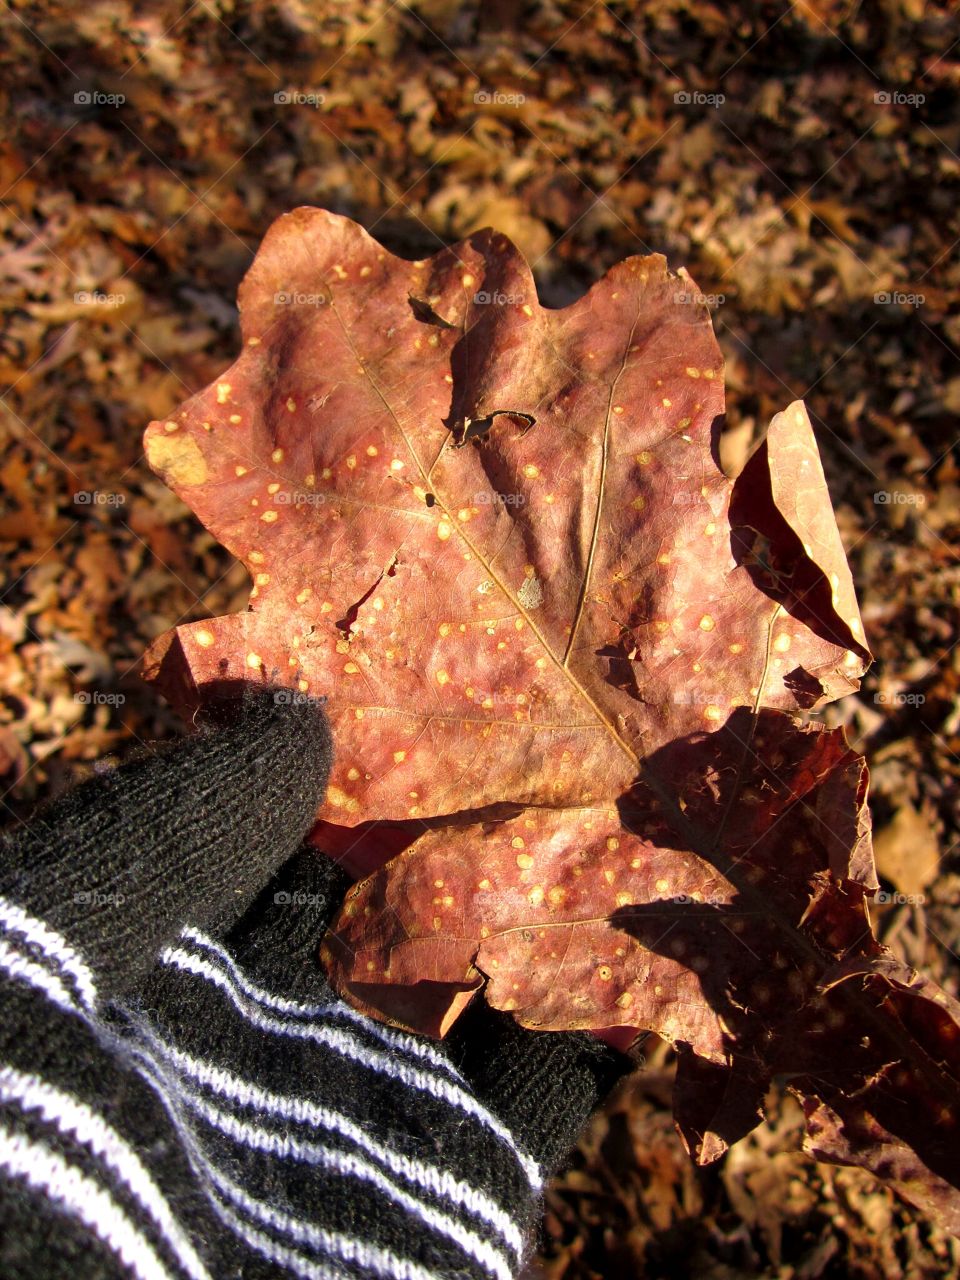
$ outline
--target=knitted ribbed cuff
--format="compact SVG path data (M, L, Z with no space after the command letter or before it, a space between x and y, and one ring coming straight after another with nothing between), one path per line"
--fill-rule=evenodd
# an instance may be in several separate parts
M340 865L312 846L300 850L280 871L227 936L225 942L241 965L266 986L301 1000L332 996L318 956L320 943L325 931L341 906L352 881Z
M234 723L160 748L126 766L85 783L0 840L0 894L45 921L83 952L96 971L102 996L129 989L149 967L158 949L176 936L186 922L215 932L230 926L301 842L323 800L333 754L329 728L320 700L289 702L268 690L246 696L237 706Z
M558 1170L574 1145L586 1121L620 1079L634 1068L632 1060L583 1032L533 1032L519 1026L512 1016L492 1009L478 995L446 1039L455 1061L479 1098L507 1124L524 1150L538 1162L548 1177Z

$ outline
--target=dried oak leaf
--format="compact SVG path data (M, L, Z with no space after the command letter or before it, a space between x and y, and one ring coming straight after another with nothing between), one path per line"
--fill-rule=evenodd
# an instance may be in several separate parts
M825 1079L816 1093L802 1096L808 1126L804 1147L818 1158L867 1168L954 1234L960 1235L960 1197L956 1194L960 1164L957 1139L957 1043L960 1038L960 1004L931 981L888 953L869 961L851 956L825 978L824 988L833 994L850 980L869 995L895 1050L883 1065L865 1077L859 1088L850 1092Z
M770 1075L786 1071L807 1103L830 1105L864 1090L913 1050L875 987L884 954L872 937L864 899L875 888L863 763L841 736L789 716L853 690L870 657L808 418L799 401L780 414L736 481L724 477L716 455L723 401L722 364L706 308L691 304L692 282L657 256L625 260L567 309L541 308L529 268L504 236L483 231L423 262L397 260L354 223L321 210L299 208L273 225L239 293L244 351L224 376L146 432L148 460L249 570L255 582L248 612L175 628L151 647L145 670L186 713L219 685L262 679L326 697L338 753L316 841L368 877L353 889L323 949L334 982L359 1006L402 1025L441 1034L478 989L529 1027L654 1029L680 1048L676 1117L690 1150L705 1163L751 1127ZM905 1141L932 1170L938 1157L916 1124ZM926 1057L916 1078L943 1091Z

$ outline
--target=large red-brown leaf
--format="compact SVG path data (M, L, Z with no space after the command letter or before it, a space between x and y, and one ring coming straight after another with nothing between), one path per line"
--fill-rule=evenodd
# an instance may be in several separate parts
M826 1134L843 1098L869 1096L901 1059L911 1058L913 1089L943 1096L949 1080L889 994L892 981L869 927L864 898L875 886L862 762L835 733L789 717L856 688L869 655L809 422L799 401L777 416L736 483L722 474L715 453L723 400L721 360L706 310L690 304L691 282L655 256L621 262L578 303L557 312L540 307L529 269L505 237L486 231L421 263L396 260L355 224L321 210L299 209L273 225L240 291L244 351L229 371L145 436L149 460L250 570L255 583L248 612L175 629L154 645L145 667L185 712L217 684L262 679L327 696L338 756L316 840L368 878L354 889L323 950L334 981L359 1005L400 1024L441 1033L478 989L529 1026L654 1029L680 1048L676 1116L692 1152L706 1162L749 1128L770 1075L786 1071ZM955 1183L925 1127L894 1114L879 1119L934 1177ZM849 1137L831 1150L870 1159Z
M176 629L153 648L150 667L196 686L277 671L293 685L328 695L339 749L328 812L340 820L432 818L508 801L568 808L630 787L642 759L682 734L722 724L732 707L759 704L796 711L815 682L821 701L854 689L867 651L834 642L855 606L837 531L821 537L829 504L806 415L799 402L771 429L771 472L782 455L792 488L807 495L800 516L818 529L805 551L792 527L766 521L770 480L755 479L763 530L729 528L730 485L715 460L717 421L723 407L721 359L706 310L689 304L689 284L668 272L663 258L630 259L617 266L577 304L556 312L540 307L528 267L503 236L483 232L421 264L394 259L355 224L320 210L300 209L273 225L240 291L244 353L223 377L145 435L149 461L250 570L256 584L249 612ZM814 620L791 616L768 586L832 572L840 578L836 601ZM487 433L458 448L455 442L493 417ZM769 571L756 547L760 538L777 565ZM735 538L751 544L738 564Z

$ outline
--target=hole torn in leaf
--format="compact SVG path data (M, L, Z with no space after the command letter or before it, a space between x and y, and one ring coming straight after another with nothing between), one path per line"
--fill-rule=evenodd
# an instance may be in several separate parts
M521 436L525 435L536 423L535 417L524 412L507 410L495 410L485 418L473 419L468 416L452 428L455 448L460 448L472 441L480 442L490 431L497 417L505 417L521 428Z
M827 695L826 691L820 681L811 673L800 665L783 677L785 685L793 695L799 707L805 710L811 709Z
M380 584L384 576L394 576L398 557L394 556L389 564L381 573L369 589L352 605L348 609L342 618L336 621L335 625L343 634L345 638L349 639L352 633L351 629L357 618L360 608L373 594Z
M410 295L408 301L415 318L421 322L449 330L457 327L441 317L427 300Z

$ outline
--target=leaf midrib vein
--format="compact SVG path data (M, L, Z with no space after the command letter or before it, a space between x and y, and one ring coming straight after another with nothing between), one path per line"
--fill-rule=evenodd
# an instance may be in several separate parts
M495 570L479 547L475 545L431 483L422 462L397 415L365 361L357 360L373 390L396 425L424 483L434 492L436 504L448 519L462 541L477 559L503 594L517 609L558 671L593 710L598 720L621 750L634 764L639 765L641 757L619 733L595 701L565 663L553 651L540 629ZM604 430L606 438L609 428L609 418L616 385L626 365L627 356L639 315L634 322L620 369L611 387ZM353 354L357 357L357 348L335 302L331 304L331 309L336 316ZM598 535L598 525L595 521L594 546Z

